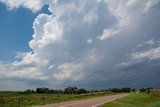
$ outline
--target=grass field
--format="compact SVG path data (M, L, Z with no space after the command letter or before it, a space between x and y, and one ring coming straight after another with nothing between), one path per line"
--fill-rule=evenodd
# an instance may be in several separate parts
M160 98L159 94L155 94L139 93L135 93L133 94L132 94L126 97L113 101L102 106L100 107L160 107Z
M91 98L101 96L110 95L114 93L102 92L93 93L83 94L18 94L15 92L4 92L2 93L1 91L0 96L0 107L29 107L33 105L40 105L52 103L57 103L67 101L83 99Z

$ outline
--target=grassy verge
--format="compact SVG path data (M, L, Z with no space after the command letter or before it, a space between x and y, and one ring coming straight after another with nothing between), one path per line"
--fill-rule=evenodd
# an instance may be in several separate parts
M160 107L160 96L155 95L155 94L139 93L135 93L133 94L132 94L126 97L113 101L102 106L100 107Z
M9 92L11 93L0 93L0 107L29 107L35 105L41 105L53 103L57 103L67 101L77 100L84 99L92 98L96 97L110 95L114 93L104 92L91 93L85 94L20 94Z

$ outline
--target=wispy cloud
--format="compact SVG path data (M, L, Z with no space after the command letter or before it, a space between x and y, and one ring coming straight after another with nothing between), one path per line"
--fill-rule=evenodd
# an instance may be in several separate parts
M131 55L133 59L142 59L146 58L151 60L155 59L159 59L160 57L160 47L156 48L154 48L146 51L133 53L132 55Z

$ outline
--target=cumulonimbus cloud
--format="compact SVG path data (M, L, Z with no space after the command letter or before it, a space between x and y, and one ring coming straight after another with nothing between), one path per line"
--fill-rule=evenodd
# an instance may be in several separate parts
M17 0L19 1L15 0L0 0L0 2L5 3L7 5L8 9L12 9L16 8L23 7L27 8L33 11L34 12L38 11L46 4L50 3L52 0Z
M49 5L49 10L53 15L43 14L39 14L33 23L33 31L34 29L33 39L28 43L33 52L23 52L17 55L20 61L15 61L11 63L0 62L0 75L7 78L16 77L20 78L42 80L47 81L64 82L68 80L74 81L78 81L87 80L86 76L91 75L94 71L107 66L114 66L114 63L121 62L129 50L133 46L137 43L132 40L133 35L137 38L139 38L141 34L145 35L139 29L145 27L146 22L140 28L139 25L143 20L149 20L152 16L150 15L155 5L159 3L158 0L152 1L140 0L121 0L117 1L109 0L94 0L90 1L86 0L71 0L67 1L63 0L17 0L0 0L0 2L4 3L11 9L21 7L21 6L30 9L34 12L40 10L45 4ZM159 52L159 48L154 48L149 51L146 51L142 53L136 53L132 56L136 58L149 57L154 58L153 53ZM124 46L119 47L117 46L123 44L125 45L130 43L134 45L128 46L124 49L120 49ZM153 29L146 28L149 32L153 32ZM129 40L127 42L123 42L125 37ZM156 12L160 10L155 10L155 16L157 15ZM119 56L115 55L119 52ZM103 77L104 82L106 77ZM103 74L107 75L107 71L104 74ZM93 77L98 79L98 74L97 77ZM143 17L145 14L146 18Z

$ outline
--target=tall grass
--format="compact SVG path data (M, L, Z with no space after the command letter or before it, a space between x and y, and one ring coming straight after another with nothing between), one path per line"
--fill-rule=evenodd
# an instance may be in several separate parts
M100 107L160 107L160 99L159 92L154 90L154 92L152 92L153 90L148 94L146 93L134 93L126 97L113 101L102 106Z
M109 95L114 93L104 92L89 93L85 94L20 94L9 92L5 93L0 93L0 107L26 107L34 105L40 105L52 103L57 103L67 101L82 99L92 98L95 97Z

